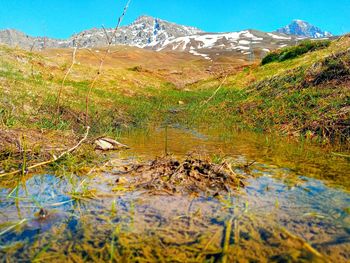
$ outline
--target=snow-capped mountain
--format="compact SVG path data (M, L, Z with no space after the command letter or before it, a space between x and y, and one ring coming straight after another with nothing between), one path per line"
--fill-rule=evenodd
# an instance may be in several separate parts
M289 35L294 35L307 38L325 38L333 36L330 32L324 31L317 27L312 25L309 23L305 21L299 20L293 20L290 24L284 27L277 30L276 32L281 33L283 33Z
M139 47L142 48L152 48L156 46L162 46L167 40L200 33L204 32L199 29L194 27L180 25L156 18L148 16L141 16L130 25L121 27L117 32L115 36L112 40L112 44L119 44ZM106 33L109 39L113 36L114 29L93 29L91 30L84 31L72 37L70 41L76 38L82 47L93 47L102 46L107 44ZM67 44L72 46L72 43Z
M130 25L122 27L118 30L116 35L111 42L116 45L126 45L152 49L158 51L184 51L209 59L215 54L221 54L222 51L229 52L237 52L247 55L253 50L266 53L270 50L289 45L295 42L293 37L277 33L266 33L254 30L226 33L206 33L197 28L175 24L159 19L147 16L142 16ZM73 46L72 39L76 39L79 44L84 47L96 47L106 45L106 33L109 39L113 36L113 29L104 30L102 29L94 29L82 32L72 37L66 45Z
M201 56L207 59L212 59L218 56L220 56L229 52L233 54L248 55L256 56L257 55L261 57L270 51L275 49L294 44L300 39L294 36L289 36L284 34L274 33L267 33L255 30L246 30L244 31L225 33L204 33L170 39L164 42L162 46L158 47L158 51L164 50L173 51L185 51L197 56Z
M36 49L49 48L63 48L72 47L75 45L79 45L80 47L89 48L106 46L109 40L114 45L124 45L135 46L141 48L152 48L161 46L170 39L196 34L203 33L200 29L194 27L179 25L159 19L148 16L142 16L129 25L120 27L114 36L114 29L95 28L78 33L66 40L62 40L40 37L31 37L19 31L13 30L4 30L0 31L0 43L12 46L18 46L22 48L29 49L33 47Z
M253 59L257 56L262 57L268 52L284 46L294 45L300 39L307 37L318 38L331 36L329 32L324 32L317 28L303 21L297 20L287 27L278 30L278 32L270 33L254 30L247 30L238 32L220 33L206 33L197 28L193 27L180 25L148 16L141 16L131 24L120 28L114 35L114 29L96 28L84 31L74 35L68 39L62 40L40 37L34 37L28 36L21 32L14 30L6 30L0 31L0 43L27 49L60 48L68 48L76 46L83 48L93 48L106 46L109 41L114 45L125 45L132 46L160 51L172 51L187 52L200 57L210 60L217 58L223 55L236 56Z

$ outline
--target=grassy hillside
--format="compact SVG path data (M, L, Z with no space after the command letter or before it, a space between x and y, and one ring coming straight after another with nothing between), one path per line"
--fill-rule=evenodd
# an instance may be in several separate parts
M243 126L258 130L277 131L295 136L305 136L314 140L324 141L335 140L348 141L350 132L350 49L350 37L346 36L332 42L330 46L321 50L307 53L297 58L263 65L256 65L249 67L237 74L229 76L220 92L223 97L218 96L210 102L209 112L222 112L218 117L222 121L238 123ZM213 79L201 82L196 86L200 90L212 89L220 85L221 79Z
M67 129L79 127L84 118L85 100L92 81L95 77L103 50L79 50L76 59L77 63L73 67L62 89L62 100L59 117L56 113L56 101L58 92L61 88L64 77L71 64L72 50L48 50L41 53L31 53L16 49L1 47L0 74L1 95L0 104L0 123L7 127L45 128L54 129ZM204 60L191 55L179 53L162 53L132 48L121 47L113 49L105 62L102 74L92 91L89 112L93 129L98 132L104 132L130 125L140 125L147 122L152 116L157 118L161 111L174 103L174 101L161 101L168 98L167 94L183 90L185 86L218 74L222 71L222 63L210 64ZM242 65L233 62L224 69L229 72L236 72L236 68Z
M114 133L124 128L145 125L155 122L159 124L165 121L190 125L222 125L268 131L276 131L295 136L305 136L311 139L320 141L339 140L345 142L349 140L350 92L350 37L346 36L319 50L312 51L293 59L261 65L260 61L253 65L242 65L234 61L223 64L212 63L190 55L173 53L159 53L124 47L114 49L108 58L100 78L92 90L89 107L89 124L95 134ZM85 123L85 101L92 81L96 74L102 50L78 50L77 61L63 86L61 102L58 113L56 101L58 91L71 62L71 50L48 50L41 53L31 53L16 49L0 47L0 124L2 129L43 129L81 132Z

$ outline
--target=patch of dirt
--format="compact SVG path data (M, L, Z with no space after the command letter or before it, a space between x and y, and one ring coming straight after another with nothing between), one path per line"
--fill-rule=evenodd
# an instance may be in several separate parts
M212 163L207 159L201 159L188 156L185 160L181 161L170 156L158 158L148 163L139 164L135 164L123 167L124 171L119 171L123 176L132 175L130 180L125 180L125 177L121 177L116 180L116 184L126 182L130 187L145 190L152 194L165 194L169 195L180 194L189 194L215 196L220 194L234 191L245 186L244 177L235 173L232 169L230 163L226 162L219 164Z

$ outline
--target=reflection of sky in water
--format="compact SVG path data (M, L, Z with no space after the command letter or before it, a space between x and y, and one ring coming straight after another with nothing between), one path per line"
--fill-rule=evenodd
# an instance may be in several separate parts
M43 235L47 235L53 229L65 226L65 233L70 232L73 236L81 230L85 224L90 223L99 226L120 222L133 223L130 215L136 211L140 215L151 212L155 214L153 220L164 222L172 222L171 218L177 217L191 210L193 213L199 209L209 217L212 217L212 224L217 223L217 218L221 213L223 217L230 215L222 209L225 204L215 198L210 197L206 198L153 196L146 196L138 192L128 193L113 197L107 195L95 200L78 202L71 199L70 195L72 191L82 191L83 186L104 193L112 193L112 189L115 185L115 176L108 174L102 174L96 177L90 178L73 176L60 178L50 175L35 176L26 182L25 186L21 186L9 196L10 189L0 189L0 247L19 241L31 243ZM333 236L349 235L350 223L348 211L350 200L350 195L340 189L328 187L325 183L319 180L310 178L288 166L272 165L261 161L266 157L261 157L249 172L237 169L237 173L250 174L246 188L241 190L241 193L232 197L230 203L235 207L256 215L267 223L280 225L291 229L300 236L304 236L315 223L319 229L329 229L330 240L336 240ZM203 148L212 153L223 153L229 156L237 155L235 160L243 164L252 160L251 153L254 158L258 152L252 145L244 146L240 144L227 146L227 142L211 141L206 137L193 133L189 130L179 130L169 129L170 142L178 142L170 145L173 152L183 155L197 147ZM138 136L132 134L128 139L138 137L131 144L126 137L126 143L133 147L131 151L120 153L115 153L115 157L134 155L152 156L162 153L164 145L163 135L160 129L160 133L152 133L151 137L142 135ZM36 214L42 206L49 211L49 217L44 220L39 220ZM144 230L155 222L150 221L144 222L139 221L139 228ZM110 223L105 218L111 217L111 206L115 206L117 213ZM23 219L27 220L18 227L5 231L11 226L15 225ZM289 223L304 224L303 228L292 228ZM86 214L90 218L91 222L80 221ZM244 147L253 147L252 152L247 152Z
M7 197L7 192L2 191L0 223L10 222L14 224L24 218L29 219L24 224L22 232L16 233L11 231L0 237L1 242L12 242L26 239L28 242L32 242L35 236L53 227L62 224L67 224L70 231L74 231L77 227L79 216L86 214L99 216L108 213L111 208L112 198L105 198L98 200L83 202L78 206L74 201L70 202L69 192L72 188L71 182L48 175L34 177L27 181L25 188L21 187L18 192L19 202L17 208L15 200ZM238 207L249 206L250 213L269 217L271 213L278 212L277 220L284 217L304 218L310 215L316 215L329 225L332 221L334 225L344 224L344 219L349 219L345 210L350 202L350 196L344 192L327 187L321 181L305 178L299 183L292 187L275 178L266 175L250 180L246 188L242 191L242 195L233 196L234 204ZM117 211L131 212L130 204L142 199L141 203L147 203L151 208L154 203L157 213L163 213L157 207L156 197L152 197L147 201L148 197L133 193L114 198ZM194 198L192 211L199 205L209 213L220 213L221 203L214 198ZM193 198L179 197L162 197L175 212L183 213L183 208L174 203L178 202L186 202ZM91 189L111 190L108 180L101 184L97 177L88 182ZM40 220L34 215L39 209L40 205L50 210L50 217L45 220ZM75 177L75 187L80 184L79 179ZM275 206L278 200L278 208Z

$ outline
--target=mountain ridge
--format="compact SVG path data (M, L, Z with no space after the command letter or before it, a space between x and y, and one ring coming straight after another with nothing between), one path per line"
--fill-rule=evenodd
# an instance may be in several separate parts
M82 48L96 48L106 46L110 40L113 45L121 45L132 46L140 48L152 49L156 51L166 51L187 52L200 57L211 60L224 54L237 55L243 55L251 57L258 56L262 56L272 50L286 46L293 45L301 39L308 38L307 34L319 37L326 35L318 28L306 22L299 20L293 20L301 22L296 26L287 26L274 32L265 32L257 30L245 30L236 32L216 33L209 33L195 27L182 25L146 15L141 15L131 24L120 27L114 36L114 29L110 28L94 28L88 29L73 35L67 39L56 39L44 37L35 37L29 36L22 32L14 30L4 30L0 31L0 43L27 49L62 48L71 48L77 45ZM304 27L304 31L299 28Z

